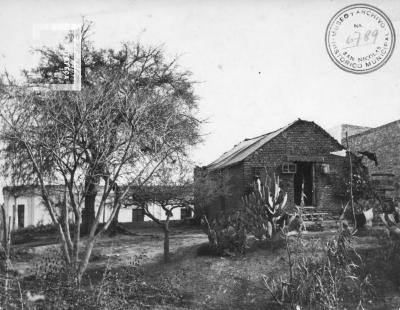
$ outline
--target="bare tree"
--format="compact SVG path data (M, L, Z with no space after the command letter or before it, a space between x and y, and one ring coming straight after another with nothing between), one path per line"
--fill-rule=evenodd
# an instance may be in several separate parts
M192 211L193 203L193 185L191 181L191 176L187 167L185 169L182 165L172 164L167 164L163 163L160 168L155 174L152 180L152 185L138 188L125 200L124 204L129 205L134 205L142 209L145 215L162 228L164 233L164 262L170 262L170 246L169 239L171 230L170 223L174 209L188 208ZM165 221L155 215L157 209L165 213Z
M150 180L162 163L186 156L188 147L199 142L199 122L194 116L197 106L188 71L180 71L174 60L167 63L160 48L146 48L137 44L126 43L118 50L97 51L84 43L84 49L89 55L92 65L83 64L85 82L81 92L38 92L22 87L2 87L2 140L5 145L4 160L13 160L13 165L7 165L10 176L28 182L34 182L40 186L42 197L53 223L58 229L65 260L76 274L79 283L86 269L96 238L108 228L119 209L122 201L134 186L141 186ZM57 218L47 184L64 184L69 198L62 211L65 216ZM89 232L83 252L83 259L79 259L81 226ZM99 227L100 219L107 204L112 212L104 225ZM72 233L68 225L69 211L68 205L72 208L74 220ZM88 208L93 215L84 224L83 216Z

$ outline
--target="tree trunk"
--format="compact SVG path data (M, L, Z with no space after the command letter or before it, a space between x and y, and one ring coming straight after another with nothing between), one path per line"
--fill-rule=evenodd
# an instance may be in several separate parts
M73 255L74 267L76 271L78 268L79 259L80 243L79 245L80 239L80 233L82 218L79 212L75 215L74 232Z
M106 235L107 234L111 237L112 237L118 234L131 235L132 233L119 224L118 217L121 206L121 204L119 204L117 208L114 216L109 226L106 231Z
M90 257L93 249L95 240L97 238L93 235L90 235L87 241L84 256L77 271L77 281L80 286L82 279L82 277L88 266Z
M170 260L169 242L169 232L170 234L169 225L169 220L167 219L164 225L164 262L169 262Z
M81 232L84 236L88 234L93 223L95 218L95 196L90 195L85 197L85 205L83 210L82 211L82 227Z
M3 203L0 207L1 214L0 215L0 242L2 249L6 249L7 235L7 218L6 211Z
M118 220L119 213L121 206L122 205L118 205L117 209L113 218L108 229L109 232L114 231L117 227L119 223Z
M120 210L122 206L121 202L119 201L121 194L121 188L115 183L113 187L115 194L115 198L114 198L118 203L114 216L106 232L109 236L113 236L117 234L126 234L130 235L132 233L120 225L118 219Z
M90 176L85 179L85 190L86 196L85 194L84 208L82 211L82 223L81 234L85 235L89 234L91 227L95 219L95 202L98 191L99 178Z

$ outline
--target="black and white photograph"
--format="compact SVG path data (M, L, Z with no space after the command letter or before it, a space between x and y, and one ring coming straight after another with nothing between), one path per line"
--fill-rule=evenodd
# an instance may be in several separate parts
M400 48L400 1L390 0L353 1L348 0L89 0L0 0L0 310L129 310L153 309L161 310L400 310Z

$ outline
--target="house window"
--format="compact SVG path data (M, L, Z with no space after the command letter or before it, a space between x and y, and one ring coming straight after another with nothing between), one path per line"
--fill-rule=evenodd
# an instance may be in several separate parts
M192 216L192 209L188 207L185 207L181 208L181 219L185 219L193 217Z
M282 173L284 173L293 174L297 172L297 165L294 163L283 163L282 166Z
M144 214L143 209L139 208L135 209L132 209L132 222L143 222L144 220Z

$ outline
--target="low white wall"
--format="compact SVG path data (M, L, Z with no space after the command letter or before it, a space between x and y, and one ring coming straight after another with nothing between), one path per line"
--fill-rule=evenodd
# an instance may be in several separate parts
M122 207L119 212L118 221L122 223L127 222L132 222L132 209L136 208L134 207L130 207L128 208ZM166 220L166 215L164 210L160 207L156 205L151 205L150 207L149 205L149 210L157 219L162 220ZM178 207L172 211L173 215L170 219L173 220L177 220L181 219L181 211ZM101 218L101 222L107 221L112 211L110 208L106 208ZM145 216L144 217L144 221L152 221L149 217Z
M14 230L19 227L18 222L18 205L24 205L24 227L42 225L50 224L52 222L50 216L39 195L25 196L21 196L16 198L6 195L4 198L4 204L9 217L11 215L11 221ZM132 208L123 208L120 209L118 218L119 222L123 223L126 222L132 222ZM165 221L166 217L165 211L160 207L156 205L151 205L148 210L157 218ZM100 222L104 222L108 220L112 212L111 208L106 207L100 219ZM181 212L180 208L173 209L173 215L170 220L177 220L181 219ZM144 216L144 221L151 221L150 217ZM73 218L72 211L69 215ZM100 198L96 199L97 204Z

